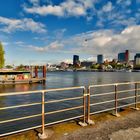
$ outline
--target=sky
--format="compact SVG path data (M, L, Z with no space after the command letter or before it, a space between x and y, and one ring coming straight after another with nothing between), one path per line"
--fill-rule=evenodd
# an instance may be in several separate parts
M103 54L105 59L110 59L117 58L118 52L123 52L127 49L130 50L132 60L136 53L140 53L140 0L0 0L0 40L4 47L6 64L18 65L21 64L42 64L51 63L55 64L63 61L66 62L71 62L74 54L79 55L81 60L87 60L91 61L96 60L97 54Z

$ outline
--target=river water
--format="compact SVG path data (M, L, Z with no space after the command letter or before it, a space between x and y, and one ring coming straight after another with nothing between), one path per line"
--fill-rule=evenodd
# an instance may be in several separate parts
M24 91L29 91L54 88L70 87L79 86L86 86L96 84L106 84L120 82L136 81L140 81L140 73L138 72L48 72L47 75L47 82L44 84L35 84L27 85L29 84L14 85L0 86L0 93ZM36 93L38 94L24 95L11 96L5 97L0 97L0 107L3 107L23 104L28 103L40 102L41 100L41 93ZM1 110L0 113L0 121L17 117L29 116L30 115L41 113L41 107L39 104L38 106L17 108L18 109ZM41 123L41 117L37 117L31 119L13 122L4 124L0 124L1 125L0 130L0 134L11 131L26 128L32 126L40 125ZM71 91L53 92L45 94L45 100L48 101L48 100L61 99L66 97L70 97L81 96L82 94L82 90L75 90ZM71 107L81 105L83 101L82 100L67 101L60 103L50 104L46 104L45 109L46 112L58 110L56 109L63 109L67 107ZM82 114L82 109L71 111L55 114L53 114L46 117L46 123L48 123L69 117L71 117ZM114 104L114 103L106 105L98 106L96 106L90 110L93 110L104 109L108 106L110 106ZM111 87L109 88L97 89L96 92L108 92L113 90ZM106 99L112 98L112 96L107 97L99 98L98 97L92 100L94 102L99 101L103 101ZM123 105L124 102L119 103ZM132 87L127 87L128 89ZM131 100L128 101L131 102Z

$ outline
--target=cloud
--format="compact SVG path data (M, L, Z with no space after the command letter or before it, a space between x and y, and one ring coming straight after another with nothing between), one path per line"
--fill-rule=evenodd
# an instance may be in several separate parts
M24 46L26 44L22 41L16 41L15 44L19 46Z
M117 57L117 53L124 51L127 49L131 51L130 52L134 53L138 53L139 52L140 36L139 37L140 31L140 26L138 25L134 25L136 26L131 26L126 28L119 33L117 33L112 30L105 30L93 32L82 35L81 34L81 39L85 38L88 34L89 40L87 41L87 45L86 47L79 44L73 50L73 52L79 52L83 53L83 52L88 54L92 54L96 55L101 53L107 56L111 56L112 58ZM76 46L75 42L73 42L75 45Z
M93 4L97 1L95 0L84 0L86 1L80 0L67 0L63 2L62 2L58 5L53 5L53 4L38 6L40 5L36 6L30 7L26 5L24 5L24 11L28 13L42 15L42 16L51 15L63 17L64 16L83 16L87 15L87 12L88 10L93 8Z
M53 42L48 45L43 47L39 47L31 46L29 48L34 51L43 52L58 52L64 54L64 53L74 54L84 54L91 55L94 57L98 54L103 54L105 58L117 58L117 54L120 52L123 52L128 49L133 54L138 53L140 52L139 48L140 40L140 35L139 37L140 31L140 25L134 25L136 26L131 26L127 27L121 31L119 32L115 32L114 30L108 29L107 31L107 29L95 31L91 31L84 33L79 34L63 40Z
M40 0L29 0L30 3L34 5L38 5Z
M43 47L30 45L26 46L29 47L27 48L33 51L40 52L49 52L53 51L53 52L57 51L62 50L64 46L61 42L57 41L55 41L53 42L48 45Z
M108 27L111 28L123 29L125 27L126 27L139 24L139 15L138 8L138 4L134 3L130 0L116 0L116 3L111 3L110 1L104 5L97 11L96 9L98 21L96 22L96 26L101 29L104 28ZM136 8L135 10L131 7L135 6Z
M102 12L108 12L112 11L113 7L111 2L108 2L107 4L103 6L102 10L104 11Z
M4 47L9 45L9 43L7 42L2 42L2 44Z
M44 33L46 32L45 25L39 22L37 22L30 18L19 19L15 19L2 17L0 15L0 23L1 27L0 29L1 31L9 33L17 31L30 31L36 33Z

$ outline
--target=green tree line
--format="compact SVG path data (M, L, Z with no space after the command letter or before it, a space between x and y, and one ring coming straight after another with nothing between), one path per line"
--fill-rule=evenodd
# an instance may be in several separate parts
M0 41L0 68L3 68L4 66L5 61L4 56L4 51L2 43Z

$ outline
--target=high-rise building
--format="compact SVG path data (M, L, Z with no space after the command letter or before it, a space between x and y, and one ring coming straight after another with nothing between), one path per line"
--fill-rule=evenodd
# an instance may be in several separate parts
M126 50L126 51L118 54L118 61L121 62L128 62L129 60L129 50Z
M101 54L97 55L97 62L98 64L102 64L103 62L103 56L104 55Z
M79 60L79 56L78 55L74 55L73 58L73 66L75 66L79 65L80 61Z
M125 53L119 53L118 56L118 61L121 62L125 61Z
M129 50L126 50L125 53L125 61L128 62L129 60Z
M140 53L137 53L134 58L134 65L136 66L140 66Z

